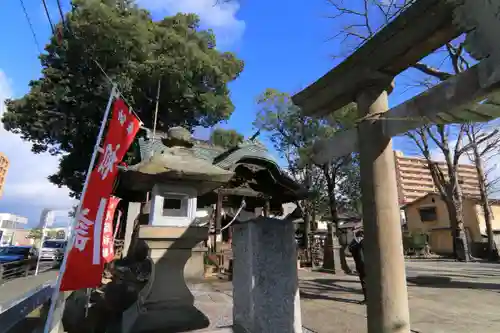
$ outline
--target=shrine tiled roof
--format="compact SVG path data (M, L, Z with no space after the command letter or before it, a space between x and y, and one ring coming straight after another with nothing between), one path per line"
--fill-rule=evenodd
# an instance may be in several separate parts
M125 168L130 177L135 176L136 180L128 179L129 187L135 186L146 189L147 182L174 180L195 181L201 183L206 183L199 192L204 193L218 184L226 183L230 186L240 186L241 178L233 176L237 173L245 178L250 190L256 193L262 193L261 197L270 197L277 203L294 201L307 196L307 191L285 173L261 142L248 140L228 149L214 145L206 141L190 138L190 133L183 129L175 128L169 130L169 134L162 132L157 132L153 135L152 131L144 129L139 134L135 143L138 147L135 153L136 159ZM126 182L126 174L123 181ZM236 183L230 183L234 179Z
M266 147L262 144L256 141L245 141L238 145L237 149L226 149L222 147L214 145L206 141L202 140L193 139L191 150L194 156L203 160L208 161L224 169L229 169L240 160L243 158L259 158L267 160L271 162L276 163L275 159L269 153ZM141 160L147 159L155 153L160 153L166 148L162 141L168 135L163 132L156 132L153 139L153 133L146 129L146 136L138 138L138 142L140 148Z

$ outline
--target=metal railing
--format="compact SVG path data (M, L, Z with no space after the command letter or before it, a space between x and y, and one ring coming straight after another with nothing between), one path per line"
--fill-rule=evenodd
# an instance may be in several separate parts
M36 286L32 289L26 292L25 288L17 298L9 299L0 304L0 333L8 332L19 324L22 325L28 315L44 304L50 301L55 281L44 281L43 283ZM20 278L21 284L26 284L30 280L22 281L24 279L40 279L35 276L35 272L37 260L32 258L30 259L22 260L5 263L0 264L0 287L5 284L4 288L15 288L16 279ZM56 266L57 262L53 261L43 262L38 271L39 274L43 273L52 269Z
M34 275L35 273L37 263L36 259L26 259L22 260L4 263L0 263L0 285L10 280L21 277L25 277L30 275ZM41 261L39 268L39 273L49 270L54 268L59 263L56 261Z
M0 264L0 284L1 284L7 281L18 277L27 276L31 273L29 272L36 268L36 262L31 259L25 259L27 260L22 260L5 263Z
M16 299L0 305L0 333L8 332L17 325L24 321L28 315L39 308L43 305L49 306L56 280L49 280L38 286ZM15 262L0 264L0 286L5 282L20 277L34 275L36 263L32 265L33 259L28 259ZM56 265L58 261L52 261L48 262L42 262L45 266L38 268L40 273L53 269ZM123 248L123 240L115 240L115 254L120 255Z
M0 304L0 333L7 332L24 320L28 315L41 306L48 303L50 301L55 283L55 281L49 281L34 288L16 300L14 300L6 304Z

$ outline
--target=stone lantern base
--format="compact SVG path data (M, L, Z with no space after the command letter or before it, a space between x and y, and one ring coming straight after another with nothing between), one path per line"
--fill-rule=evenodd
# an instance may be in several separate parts
M141 226L138 235L138 239L145 242L149 249L149 256L152 261L152 271L149 281L140 293L137 302L124 312L122 322L122 332L127 333L144 332L158 330L162 332L180 332L204 328L209 325L208 318L194 306L194 298L188 287L189 284L199 282L203 279L204 269L204 256L206 249L201 244L208 236L208 227L175 227Z

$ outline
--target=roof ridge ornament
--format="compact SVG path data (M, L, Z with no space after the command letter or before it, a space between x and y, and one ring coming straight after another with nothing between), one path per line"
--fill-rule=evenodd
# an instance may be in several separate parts
M164 144L168 147L179 146L183 147L190 148L194 146L194 142L190 131L183 127L178 126L176 127L172 127L167 130L168 137L162 140Z

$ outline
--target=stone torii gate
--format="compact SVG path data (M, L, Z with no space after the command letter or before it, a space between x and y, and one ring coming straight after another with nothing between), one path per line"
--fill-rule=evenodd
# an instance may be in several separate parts
M316 163L323 163L359 150L361 162L361 179L364 229L366 237L366 248L368 304L368 333L410 332L410 324L404 260L401 233L394 160L391 137L431 123L448 123L470 121L487 121L500 116L500 95L497 91L500 87L500 44L495 37L495 32L500 30L500 19L496 16L500 7L500 0L418 0L339 65L315 82L293 97L293 101L309 116L323 116L353 102L357 103L360 121L357 128L340 133L332 139L316 142L314 150ZM433 51L466 31L472 48L470 53L482 60L472 68L393 108L388 111L388 96L391 92L394 77ZM490 103L478 104L487 98Z

